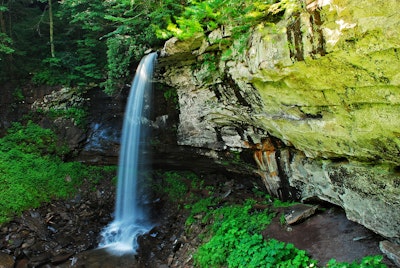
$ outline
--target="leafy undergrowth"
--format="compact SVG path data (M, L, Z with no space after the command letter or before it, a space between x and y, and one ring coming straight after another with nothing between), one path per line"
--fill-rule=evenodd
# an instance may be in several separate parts
M248 268L257 267L285 267L289 268L318 267L318 262L310 257L306 251L298 249L292 243L286 243L273 239L265 239L261 234L262 232L277 214L275 208L290 205L290 203L272 199L267 195L262 195L258 189L251 199L247 199L242 203L238 204L233 201L241 198L230 198L230 195L220 191L225 185L206 186L204 181L190 173L167 172L163 174L165 184L160 188L172 198L182 204L188 211L189 216L186 221L186 235L194 240L199 239L201 243L193 254L195 267L244 267ZM360 262L346 263L338 262L333 259L324 267L337 268L348 268L387 267L381 263L382 256L366 256Z
M199 248L195 256L195 264L201 267L221 267L227 264L230 267L313 267L316 263L308 257L305 251L296 249L292 244L286 244L273 239L266 240L262 237L261 232L271 221L275 214L267 209L257 210L253 210L256 200L247 200L241 205L234 205L224 206L212 212L213 222L210 228L212 234L209 240Z
M355 261L351 263L339 262L333 259L329 261L326 267L335 268L382 268L387 267L386 265L381 263L383 257L378 255L376 256L367 256L363 258L360 262Z
M55 198L64 198L69 196L74 193L77 186L85 179L93 180L94 185L101 175L105 168L93 167L89 167L77 162L63 162L62 157L68 150L66 146L60 146L57 142L56 136L50 129L44 129L33 123L29 122L26 126L17 123L10 128L7 135L0 139L0 223L9 221L14 215L18 215L26 209L38 207L41 203L49 201Z

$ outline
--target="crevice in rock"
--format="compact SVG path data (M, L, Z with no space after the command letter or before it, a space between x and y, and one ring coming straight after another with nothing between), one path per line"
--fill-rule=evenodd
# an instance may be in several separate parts
M399 175L400 173L400 166L395 166L394 168L394 172L398 173Z
M319 119L323 118L322 114L319 113L315 114L305 113L305 117L308 119Z
M221 130L222 129L218 127L214 127L214 128L216 135L217 142L224 142L222 138Z
M314 11L310 13L310 22L312 27L313 33L310 37L310 40L314 49L310 52L314 59L316 54L317 56L318 54L322 56L326 55L325 44L325 40L323 34L322 28L321 27L323 23L321 19L320 13L318 10L314 10Z
M232 88L235 95L240 105L251 108L251 104L248 103L245 97L242 96L242 91L232 78L227 76L226 78L225 76L225 82Z
M290 58L295 61L303 61L304 59L304 52L301 27L300 13L294 13L293 16L292 23L287 26L287 37L289 44Z
M214 92L215 96L217 97L218 101L221 101L222 99L222 94L219 90L218 87L219 86L214 84L210 86L210 91Z
M240 137L241 137L241 140L245 140L244 129L246 128L243 126L239 126L241 127L235 127L235 129ZM250 139L252 138L250 137L249 137Z
M346 165L349 161L346 157L331 157L330 160L334 163L343 163L341 164L346 163Z
M281 179L280 195L281 195L283 201L292 200L297 200L297 198L298 194L296 189L290 186L289 179L290 174L288 174L288 173L290 169L290 164L292 156L291 150L287 149L278 149L277 152L276 157L278 161L278 168L279 176Z

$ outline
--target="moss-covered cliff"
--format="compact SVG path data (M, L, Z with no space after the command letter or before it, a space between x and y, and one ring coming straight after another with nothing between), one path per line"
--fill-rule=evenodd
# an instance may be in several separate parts
M346 209L348 217L387 237L400 241L400 178L398 174L400 143L400 37L397 32L400 28L399 1L368 0L356 1L352 0L296 1L285 1L285 13L279 21L259 23L248 35L233 38L229 27L222 27L204 35L197 35L186 41L171 39L165 45L160 63L164 82L177 89L180 108L180 124L178 130L178 140L180 144L219 150L251 148L260 175L271 194L282 195L285 181L298 190L302 199L316 197L339 205Z
M274 65L264 64L262 56L270 53L270 47L254 42L253 50L249 50L250 56L253 51L260 55L260 59L247 56L246 63L251 64L254 59L261 64L250 79L261 95L268 116L260 116L260 119L269 132L292 144L309 156L342 157L353 159L388 162L398 165L400 161L398 154L400 147L399 130L400 74L398 70L400 63L399 53L400 39L396 29L400 29L400 21L395 11L400 7L398 1L326 1L324 5L316 6L309 5L308 12L292 14L288 21L294 23L299 20L298 28L291 34L286 23L277 27L274 39L285 40L288 45L279 47L281 57L274 60ZM257 38L266 40L269 36L267 28L256 34ZM318 32L322 34L324 40L314 38ZM301 43L294 42L295 38L301 38ZM320 47L320 53L316 53L315 47ZM288 46L291 57L287 54ZM234 67L229 72L236 72ZM274 76L268 75L272 71ZM240 79L240 74L235 75Z

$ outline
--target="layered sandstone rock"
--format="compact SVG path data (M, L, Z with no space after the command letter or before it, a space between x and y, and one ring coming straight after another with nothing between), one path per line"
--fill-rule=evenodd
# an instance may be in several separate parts
M180 119L178 130L178 144L217 150L240 150L250 148L255 151L254 159L259 168L258 172L271 193L281 195L284 180L298 190L302 199L317 197L343 207L350 219L358 222L386 237L399 241L400 235L400 178L397 172L400 161L400 74L398 70L400 63L400 37L397 32L400 27L400 18L396 13L400 6L398 1L307 0L301 5L296 5L297 1L290 1L282 20L275 23L263 23L254 28L248 39L231 37L229 29L219 29L212 32L200 43L198 35L187 41L174 40L167 42L161 59L163 82L177 89L179 99ZM270 136L276 141L264 151L264 143Z

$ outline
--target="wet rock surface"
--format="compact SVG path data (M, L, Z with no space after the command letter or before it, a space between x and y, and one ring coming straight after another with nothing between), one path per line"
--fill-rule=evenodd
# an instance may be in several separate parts
M72 259L69 265L65 263L64 267L94 267L92 268L98 267L104 268L125 267L138 267L138 261L137 256L130 254L123 255L121 256L117 256L110 254L107 250L103 249L93 249L95 250L86 251L78 255Z

